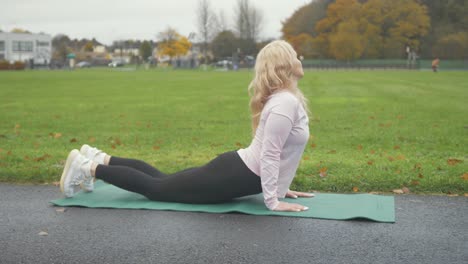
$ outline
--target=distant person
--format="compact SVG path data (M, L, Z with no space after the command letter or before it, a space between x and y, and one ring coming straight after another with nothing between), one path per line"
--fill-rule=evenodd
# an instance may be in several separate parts
M216 203L227 202L234 198L261 193L263 192L264 201L267 208L276 211L303 211L309 209L301 204L282 202L279 198L313 197L313 194L289 190L309 137L308 117L306 100L297 85L298 80L304 76L302 65L291 45L284 41L273 41L259 52L255 67L255 75L249 87L251 96L250 105L252 116L253 140L247 148L223 153L201 167L191 168L171 174L166 174L146 163L139 160L111 156L99 149L84 145L79 150L72 150L68 156L60 183L61 190L67 198L74 196L74 187L80 185L86 191L92 191L94 178L99 179L123 189L144 195L151 200L197 204L202 203Z
M432 68L433 72L437 72L438 71L439 63L440 62L439 58L437 58L433 60L432 63Z

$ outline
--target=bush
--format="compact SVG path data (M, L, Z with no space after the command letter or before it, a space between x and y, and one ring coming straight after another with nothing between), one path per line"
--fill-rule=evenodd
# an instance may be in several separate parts
M26 65L25 64L25 63L20 61L16 61L11 65L11 69L16 70L24 70Z
M25 63L20 61L16 61L12 64L5 60L0 60L0 70L24 70L26 66L26 64Z
M10 67L10 63L8 61L4 60L0 60L0 70L8 70Z

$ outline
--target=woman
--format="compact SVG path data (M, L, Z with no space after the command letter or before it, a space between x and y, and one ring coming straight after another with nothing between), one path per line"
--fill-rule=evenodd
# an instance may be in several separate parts
M187 203L219 203L228 201L234 198L263 192L265 204L268 209L276 211L303 211L309 209L301 204L282 202L279 198L313 197L313 194L292 191L288 189L294 177L309 136L307 109L306 100L297 86L297 81L304 76L301 62L297 59L297 55L293 48L286 41L272 41L259 52L255 66L255 76L249 87L251 97L250 104L252 115L253 140L250 146L244 149L223 153L204 166L188 169L168 175L142 161L111 156L95 148L85 145L79 150L70 151L61 179L61 191L68 197L73 197L75 188L79 185L86 191L93 191L93 178L100 179L123 189L141 194L152 200Z

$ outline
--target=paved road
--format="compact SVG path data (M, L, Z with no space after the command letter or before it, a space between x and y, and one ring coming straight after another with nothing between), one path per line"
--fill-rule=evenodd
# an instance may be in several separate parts
M468 263L468 197L407 196L396 196L396 224L390 224L365 221L340 221L299 218L255 216L239 214L214 214L164 211L67 208L65 212L58 212L48 201L62 197L57 187L49 186L23 186L0 184L0 263L199 263L388 263ZM37 235L42 231L48 232L47 236Z

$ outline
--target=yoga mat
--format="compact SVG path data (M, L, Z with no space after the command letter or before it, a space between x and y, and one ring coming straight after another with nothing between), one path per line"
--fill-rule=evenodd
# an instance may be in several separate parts
M338 194L316 193L314 198L300 198L294 199L290 198L280 199L280 201L299 203L310 208L309 210L301 212L284 212L270 211L265 207L262 194L253 195L237 198L230 202L219 204L190 204L152 201L141 195L136 193L129 192L99 180L95 182L95 188L93 192L78 192L74 197L59 199L50 202L58 206L78 206L94 208L150 209L159 210L188 211L196 212L219 213L237 212L254 215L263 215L297 217L306 217L326 219L345 220L349 219L362 218L380 222L384 222L395 223L394 197L368 194Z

